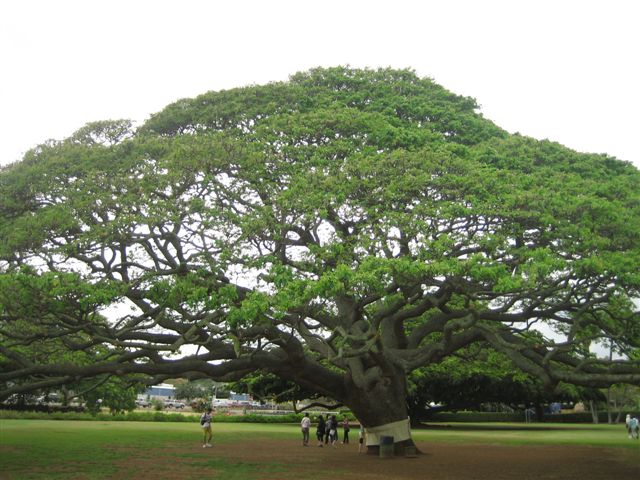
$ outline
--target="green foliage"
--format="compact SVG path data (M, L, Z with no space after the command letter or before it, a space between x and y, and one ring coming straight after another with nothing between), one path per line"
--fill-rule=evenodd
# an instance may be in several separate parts
M417 423L424 419L435 420L441 410L449 411L462 410L482 410L484 404L500 404L517 410L564 401L576 402L590 398L602 398L600 394L564 384L559 385L553 389L546 388L539 378L518 370L506 356L485 345L477 345L457 353L459 356L447 358L440 363L418 369L409 376L409 393L407 401L412 420ZM512 417L505 417L506 420L486 420L489 421L514 421ZM429 409L428 405L438 405Z
M456 411L454 412L444 411L433 413L429 418L429 422L454 422L471 423L498 422L502 423L521 422L525 422L525 416L523 411L513 412L489 412L467 411Z
M484 423L493 422L500 423L525 422L525 416L523 411L513 412L485 412L463 411L450 412L448 411L435 412L429 419L429 422L448 422L471 423ZM545 415L544 420L545 424L593 424L593 418L591 413L587 412L579 412L575 413L566 413L550 415ZM598 413L599 423L607 424L607 413L602 411ZM640 415L636 413L630 412L633 415Z
M633 166L610 157L575 152L552 142L511 135L482 117L473 98L459 96L409 70L336 68L301 71L285 82L208 93L171 104L135 131L127 121L92 122L64 141L46 143L29 152L22 161L0 171L0 396L75 383L88 376L141 374L159 380L184 376L234 382L258 370L299 386L294 396L328 397L345 404L369 425L405 418L406 376L430 363L450 366L447 358L489 345L519 371L538 379L544 390L568 383L601 388L616 383L640 384L638 310L632 299L639 297L640 173ZM499 366L464 367L464 374L444 369L448 384L475 384L486 394L500 383ZM590 347L608 341L624 361L595 358ZM521 373L509 375L507 383L531 390Z
M314 393L304 389L295 383L290 381L285 380L275 375L261 372L256 372L246 376L241 380L232 384L230 388L235 391L247 393L251 394L253 397L264 401L268 400L277 403L295 402L316 397Z
M112 415L120 414L127 411L131 411L135 409L136 405L135 401L138 393L140 393L144 390L144 386L140 383L131 382L131 379L116 377L110 377L103 382L98 379L100 383L97 387L84 394L86 405L91 414L95 415L103 408L108 408Z
M189 402L192 400L200 398L209 398L213 390L213 382L208 380L203 380L199 381L190 381L183 383L176 384L174 393L177 399L183 399Z
M115 413L95 413L59 412L50 413L27 411L0 410L0 419L4 420L11 419L34 420L67 420L98 421L120 421L143 422L189 422L194 423L199 422L199 415L195 415L179 413L171 413L159 411L147 412L134 411ZM300 424L303 414L284 414L276 415L256 414L236 415L214 414L214 423L239 423Z

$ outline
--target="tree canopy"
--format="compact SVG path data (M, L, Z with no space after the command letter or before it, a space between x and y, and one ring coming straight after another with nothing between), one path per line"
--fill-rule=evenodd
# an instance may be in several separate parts
M127 120L90 123L66 140L46 142L0 172L0 397L104 374L145 374L157 381L178 376L233 382L254 371L274 374L308 391L344 403L371 429L406 419L407 374L425 365L436 363L475 343L484 342L549 387L564 382L599 388L615 383L640 384L640 320L633 298L639 298L640 173L632 165L603 154L578 153L553 142L508 133L480 115L477 104L407 70L362 70L341 67L300 72L285 82L208 93L173 103L135 130ZM589 348L598 341L612 342L619 355L612 359L593 356Z

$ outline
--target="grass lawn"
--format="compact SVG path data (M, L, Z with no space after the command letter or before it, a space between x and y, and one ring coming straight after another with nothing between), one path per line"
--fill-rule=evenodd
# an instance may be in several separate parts
M339 450L319 449L305 449L302 467L291 460L291 454L299 455L300 435L298 425L220 423L214 424L214 449L202 449L199 425L192 423L174 423L24 420L0 420L0 479L44 479L165 478L276 479L295 478L324 479L322 464L326 459L318 455L337 455ZM414 431L414 439L419 446L445 444L465 446L481 445L516 446L580 446L604 448L619 451L624 462L640 460L640 442L628 440L622 425L510 424L465 424L435 425ZM356 443L341 449L339 462L362 461L366 455L358 456ZM378 459L369 459L374 471ZM332 478L350 478L345 471L345 475Z
M550 423L536 424L480 423L448 423L444 424L430 424L428 428L412 432L416 441L422 440L429 441L510 445L557 445L594 446L598 447L635 449L639 447L638 442L629 441L623 424L610 425L606 424L556 424Z
M176 463L180 463L191 454L194 446L201 447L201 431L198 423L140 422L59 421L35 420L0 420L0 478L110 478L121 475L128 469L127 460L134 457L138 463L163 463L175 456ZM290 425L228 424L215 424L214 442L246 444L257 438L280 439L297 438L297 429ZM240 479L252 466L226 462L220 458L211 459L196 459L189 465L212 468L225 473L221 478Z

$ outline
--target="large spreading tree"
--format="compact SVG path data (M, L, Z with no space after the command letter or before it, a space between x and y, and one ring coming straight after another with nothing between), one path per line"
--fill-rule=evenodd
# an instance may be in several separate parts
M562 382L598 388L617 383L640 384L640 319L634 300L640 294L640 172L630 164L605 155L577 153L558 144L509 134L481 116L477 104L407 70L330 68L298 73L285 82L208 93L170 105L135 130L126 120L90 123L68 139L43 144L0 172L0 397L112 375L145 374L152 382L177 376L232 381L254 372L270 373L349 407L369 431L369 444L374 448L381 434L392 434L399 446L412 443L407 418L407 374L423 366L438 362L477 343L486 344L550 388ZM590 348L601 340L613 345L619 355L599 359Z

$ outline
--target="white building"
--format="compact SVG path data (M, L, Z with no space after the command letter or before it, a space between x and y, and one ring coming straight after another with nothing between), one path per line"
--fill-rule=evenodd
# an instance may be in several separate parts
M165 401L163 400L175 399L175 386L168 384L159 384L147 388L144 393L138 396L146 400L151 400L155 399Z

